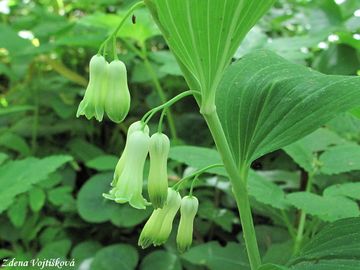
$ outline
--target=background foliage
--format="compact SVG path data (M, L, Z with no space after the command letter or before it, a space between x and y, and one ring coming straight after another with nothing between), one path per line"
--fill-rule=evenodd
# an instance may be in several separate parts
M83 95L88 76L88 61L97 51L99 45L114 28L132 1L14 1L0 2L0 234L0 257L24 259L39 258L75 258L77 269L168 269L249 269L236 208L224 170L214 169L199 181L195 191L200 201L200 208L195 223L194 246L184 254L177 253L173 234L165 247L142 250L137 246L138 235L151 209L143 211L104 200L100 193L108 191L113 169L123 148L127 127L152 107L186 89L186 85L174 58L146 10L136 11L136 24L128 22L119 35L118 54L128 67L132 98L131 110L126 122L116 125L107 120L101 123L74 118L77 106ZM253 161L249 184L258 240L264 263L287 264L291 269L336 269L340 263L349 269L359 269L359 242L348 240L348 234L359 240L360 148L360 110L355 110L338 117L310 135L289 146ZM357 0L338 1L322 0L279 0L252 30L236 53L234 60L257 49L269 49L295 63L311 67L325 74L354 75L360 72L360 6ZM219 162L220 158L214 148L210 135L194 101L187 99L172 108L166 132L172 136L172 148L170 156L170 181L174 182L195 169ZM292 257L292 249L300 209L308 214L305 236L305 246L297 256ZM314 184L311 193L304 190L310 175ZM277 269L269 265L261 269Z

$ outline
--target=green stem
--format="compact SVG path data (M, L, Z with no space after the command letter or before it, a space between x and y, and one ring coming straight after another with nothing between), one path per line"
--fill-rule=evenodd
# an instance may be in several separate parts
M207 114L203 114L222 159L232 185L234 197L235 197L240 217L243 233L251 268L253 270L258 269L261 264L260 254L258 248L254 226L251 211L247 187L248 167L243 167L240 173L235 163L218 116L216 110Z
M181 185L186 181L190 179L199 177L200 175L208 170L213 169L211 168L222 167L225 165L221 164L213 164L196 171L193 173L183 178L172 187L177 189L175 190L179 190Z
M306 212L302 210L301 210L299 223L295 240L293 252L294 255L298 254L302 244L304 234L306 219ZM311 192L312 185L314 173L309 173L305 192Z
M168 111L168 107L175 103L181 99L187 96L193 95L197 93L197 92L192 90L188 90L188 91L183 92L174 97L163 104L156 107L147 112L142 118L141 121L147 124L155 113L161 110L166 108Z
M135 10L145 5L145 4L142 0L141 2L135 3L127 12L117 27L113 32L101 45L99 49L98 54L101 54L105 46L112 38L116 38L117 34L125 22L127 18L131 16Z
M293 224L291 223L287 214L284 210L281 210L281 215L285 225L286 225L287 228L289 233L293 240L295 240L296 236L296 234Z
M162 130L163 120L167 112L167 109L166 108L164 109L163 110L160 117L158 127L158 133L162 133Z

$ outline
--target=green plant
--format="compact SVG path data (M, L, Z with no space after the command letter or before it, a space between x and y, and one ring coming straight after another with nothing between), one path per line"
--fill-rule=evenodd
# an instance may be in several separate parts
M358 79L360 64L357 0L338 1L318 0L236 1L182 1L174 0L132 1L38 1L26 2L14 0L1 3L0 10L0 65L0 257L4 262L60 259L74 264L75 269L86 267L92 270L173 269L248 270L252 269L318 270L359 269L360 250L356 240L359 236L359 207L360 135ZM93 55L102 63L98 70L87 66ZM89 118L75 116L77 111ZM98 76L98 87L92 87ZM103 122L92 120L94 116Z
M232 187L240 215L244 238L250 263L251 269L260 269L261 261L254 228L247 185L250 166L253 161L268 153L290 144L311 133L334 117L359 105L360 95L360 78L353 77L324 75L300 66L292 64L270 52L258 51L245 56L236 63L227 68L235 51L249 30L274 2L272 1L206 1L192 1L146 0L145 5L150 9L170 48L175 55L191 91L180 94L170 101L148 112L142 119L141 130L145 128L152 116L159 110L164 110L159 125L160 132L162 119L170 105L187 94L192 94L198 103L202 114L206 121L221 157ZM142 165L149 148L138 139L130 142L135 133L129 136L129 146L126 156L147 152L140 159ZM116 184L118 189L105 196L121 203L127 202L116 195L128 186L142 183L140 174L132 185L128 180L126 185L120 179ZM115 38L123 23L124 19L109 38L104 42L99 51L105 55L109 43L113 43L112 54L116 59ZM303 211L295 241L294 254L299 252L304 230L305 215ZM158 245L164 243L170 233L171 224L159 240L140 240L142 246L146 247L151 243ZM163 219L167 219L168 205L155 211L143 231L147 231L152 219L164 211ZM169 219L171 223L179 207L174 207ZM310 191L313 171L309 178L306 191ZM143 2L139 2L130 9L130 12L141 6ZM138 149L130 149L130 144L138 143ZM137 157L124 163L136 164ZM148 181L149 188L153 189L154 181ZM138 188L136 192L130 192L129 196L136 196ZM154 231L144 238L151 238L151 234L158 234ZM143 171L143 164L141 168L130 171ZM197 16L203 12L206 16ZM177 191L182 186L178 184Z

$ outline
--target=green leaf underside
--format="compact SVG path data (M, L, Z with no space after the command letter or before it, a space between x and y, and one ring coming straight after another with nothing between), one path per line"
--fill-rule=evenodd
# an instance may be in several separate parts
M269 51L257 51L248 55L228 68L218 88L216 102L221 122L233 155L238 165L248 164L255 159L289 144L309 134L330 120L338 114L360 105L360 77L326 75L313 71L308 68L291 63Z
M226 68L239 45L249 30L274 2L273 0L263 0L259 1L245 0L196 0L145 0L146 3L152 13L154 18L159 26L171 50L175 55L179 63L187 81L191 89L203 91L211 91L218 83L225 68Z
M292 261L292 267L289 269L302 270L346 270L351 270L360 269L360 218L346 218L327 225L315 236L315 238L302 248L299 256Z

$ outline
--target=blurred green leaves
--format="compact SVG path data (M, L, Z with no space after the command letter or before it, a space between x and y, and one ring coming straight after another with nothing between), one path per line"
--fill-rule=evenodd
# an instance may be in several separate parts
M62 156L51 156L41 159L39 159L32 157L21 160L14 161L10 161L0 167L0 213L9 207L12 203L16 195L23 193L30 190L34 184L38 183L46 178L51 173L66 163L73 159L69 156ZM7 181L12 178L11 182Z

